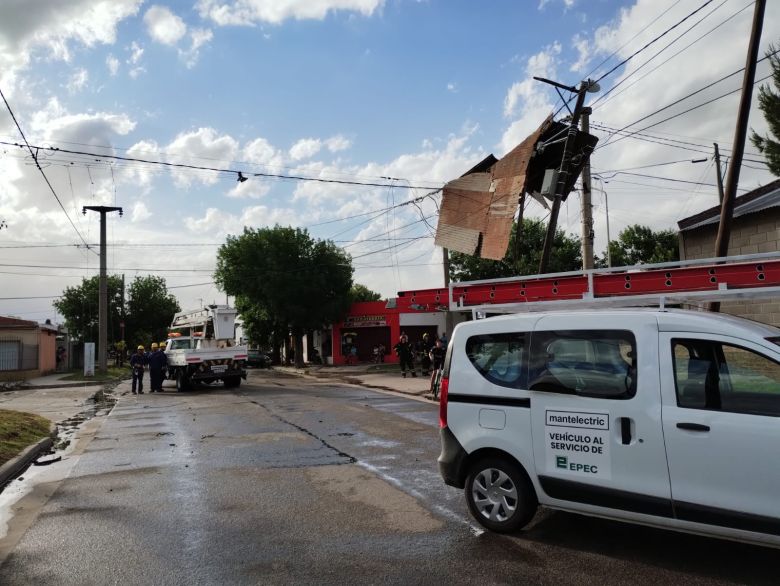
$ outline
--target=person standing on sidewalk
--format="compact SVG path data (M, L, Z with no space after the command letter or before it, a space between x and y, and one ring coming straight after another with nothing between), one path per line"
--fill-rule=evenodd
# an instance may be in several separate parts
M167 358L164 352L160 350L157 344L153 342L152 347L153 351L149 359L150 381L150 393L158 392L162 392L163 370L167 365Z
M132 372L132 394L143 394L143 375L147 361L143 346L139 345L136 352L130 359L130 365Z
M416 371L413 363L414 351L412 345L405 334L401 334L399 341L394 347L394 349L399 358L399 362L403 378L406 378L406 368L408 367L411 373L412 377L416 377Z

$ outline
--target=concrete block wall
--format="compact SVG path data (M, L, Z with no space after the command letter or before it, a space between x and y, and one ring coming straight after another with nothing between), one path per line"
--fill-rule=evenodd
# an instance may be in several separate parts
M760 212L736 218L733 224L727 255L742 255L776 251L780 250L780 208L770 208ZM680 232L680 252L682 260L692 260L714 257L717 232L717 223L686 231ZM780 327L780 300L766 300L728 302L721 305L722 312L773 325Z

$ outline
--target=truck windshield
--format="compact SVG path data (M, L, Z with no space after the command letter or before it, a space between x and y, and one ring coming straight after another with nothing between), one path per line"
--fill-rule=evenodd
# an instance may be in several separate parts
M191 339L172 339L169 350L186 349L191 349Z

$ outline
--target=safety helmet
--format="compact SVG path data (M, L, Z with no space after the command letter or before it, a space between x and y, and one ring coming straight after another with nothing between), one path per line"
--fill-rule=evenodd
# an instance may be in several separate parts
M167 342L165 341L161 342L159 344L160 349L161 348L165 348L167 344Z
M156 349L158 348L158 344L155 342L154 341L151 345L151 349Z
M139 345L137 348L137 350L144 350L144 346L143 345Z

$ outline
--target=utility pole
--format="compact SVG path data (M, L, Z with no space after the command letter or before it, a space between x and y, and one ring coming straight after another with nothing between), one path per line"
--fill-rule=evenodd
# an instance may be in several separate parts
M716 167L717 179L718 194L719 198L719 204L722 205L724 198L724 190L722 178L721 162L720 160L719 147L718 143L714 143L714 158Z
M592 207L591 169L589 156L583 168L582 175L582 188L581 209L582 227L581 238L583 270L594 269L594 258L593 249L594 237ZM592 112L591 107L584 107L582 110L582 132L589 135L589 117Z
M756 68L756 61L758 53L765 9L766 0L756 0L754 10L754 16L743 79L743 84L736 125L732 151L732 157L728 167L726 182L722 197L720 218L715 248L715 256L726 256L728 251L733 215L734 204L743 155ZM710 302L707 309L712 312L720 312L720 302Z
M750 40L744 73L742 92L739 107L731 158L728 168L721 210L720 220L716 242L715 256L725 256L728 250L734 206L744 150L746 136L756 68L756 62L759 48L765 10L766 0L756 0Z
M88 210L95 211L100 213L100 269L99 292L99 328L98 351L98 372L105 374L107 373L107 339L108 307L107 280L106 233L106 214L111 212L118 211L121 217L123 211L121 207L101 206L84 206L82 211L85 216Z
M449 252L448 248L442 248L443 273L444 279L444 287L448 289L447 298L447 310L445 314L445 330L450 336L453 326L453 317L449 306L450 300L449 296L450 272L450 265Z
M590 80L583 81L578 89L542 78L534 77L535 79L569 91L578 93L575 107L571 114L571 121L565 142L561 164L559 170L550 218L539 267L539 274L546 273L557 227L557 222L561 203L569 176L575 140L578 133L578 127L586 92L599 90L598 84Z

